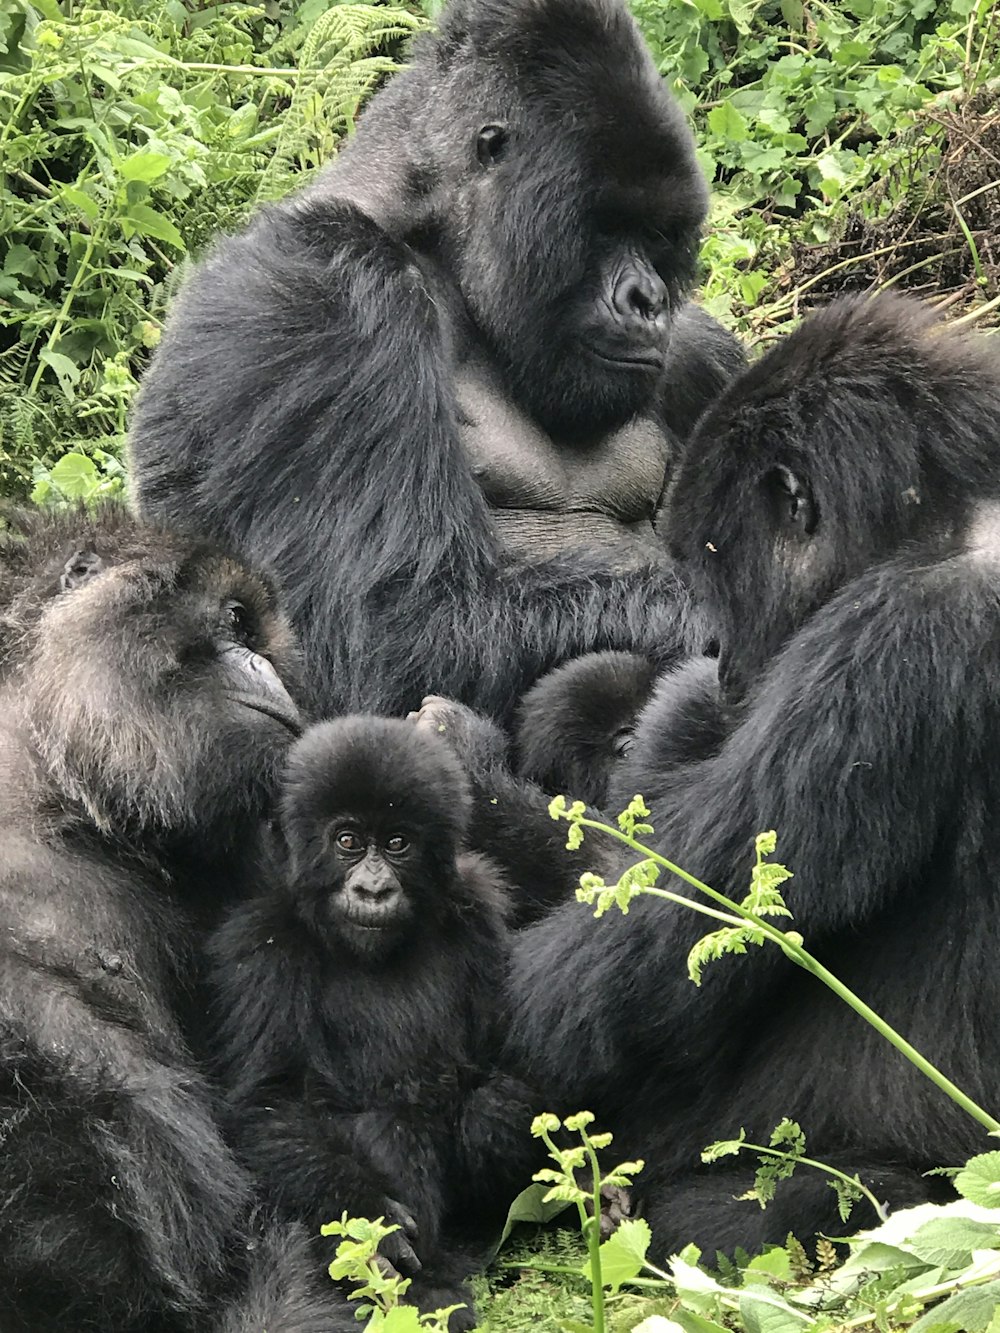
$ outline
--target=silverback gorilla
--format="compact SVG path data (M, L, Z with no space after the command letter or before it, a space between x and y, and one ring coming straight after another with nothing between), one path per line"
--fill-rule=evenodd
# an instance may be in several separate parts
M539 673L584 650L652 646L667 662L676 656L685 628L680 596L652 529L673 453L701 411L743 363L730 336L683 297L691 285L707 196L690 135L622 0L452 0L436 36L417 45L412 64L374 99L339 158L307 191L259 214L244 233L222 242L191 278L176 306L140 399L132 431L131 466L137 500L146 514L223 538L276 571L303 642L318 711L402 712L436 689L502 716Z
M736 898L746 893L756 832L778 830L778 858L795 873L784 895L808 947L987 1111L1000 1111L996 921L1000 897L1000 347L941 327L917 306L886 298L844 301L815 316L744 375L702 421L668 497L671 544L713 616L721 647L717 685L708 662L663 680L609 794L614 812L640 791L650 808L655 842L675 863ZM799 1171L764 1211L733 1199L746 1187L747 1169L698 1166L701 1147L744 1128L759 1143L785 1115L800 1121L813 1156L854 1171L893 1207L947 1188L920 1173L988 1148L985 1132L829 992L770 946L712 964L698 990L687 980L685 958L707 923L683 908L640 899L626 918L613 912L598 922L579 904L565 905L522 933L515 948L515 1042L526 1070L559 1109L592 1108L617 1132L615 1150L647 1159L639 1184L659 1252L692 1240L708 1249L752 1246L839 1227L833 1193L819 1174ZM616 876L624 863L595 837L573 858L563 850L566 825L550 825L548 854L542 850L543 813L532 848L534 876L561 875L567 896L579 864ZM532 818L525 790L493 768L476 785L523 826ZM467 711L431 701L427 712L466 751Z
M295 681L297 649L265 583L204 544L185 542L112 514L20 523L0 563L8 629L0 711L0 1321L5 1333L50 1333L67 1328L124 1333L259 1333L264 1326L292 1333L332 1333L356 1327L351 1313L291 1230L251 1236L252 1184L222 1141L208 1087L198 1072L181 1025L195 975L196 922L217 910L231 877L235 851L267 807L299 715L281 680Z

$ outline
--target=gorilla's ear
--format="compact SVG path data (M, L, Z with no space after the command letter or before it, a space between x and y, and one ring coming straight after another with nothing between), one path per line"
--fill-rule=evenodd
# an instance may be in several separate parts
M476 141L476 155L480 165L486 168L490 167L501 160L505 153L508 141L508 131L505 125L499 124L488 124L479 131Z
M92 549L82 548L72 554L65 562L60 578L60 590L65 592L74 590L90 582L105 570L106 564L100 555Z
M772 507L776 525L781 530L807 536L814 532L818 521L818 512L811 487L805 477L781 465L771 469L763 479L764 490Z

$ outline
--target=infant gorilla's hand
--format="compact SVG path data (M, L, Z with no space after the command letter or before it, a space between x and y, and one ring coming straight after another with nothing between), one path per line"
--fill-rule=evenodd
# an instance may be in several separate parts
M439 696L431 695L423 699L420 709L409 714L408 719L418 727L438 733L447 741L472 778L480 779L491 771L508 766L508 741L506 735L496 724L462 704Z

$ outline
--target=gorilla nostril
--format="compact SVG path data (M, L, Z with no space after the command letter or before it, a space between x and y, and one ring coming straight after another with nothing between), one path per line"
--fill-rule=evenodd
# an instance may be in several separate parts
M614 290L614 304L619 314L625 318L653 321L664 311L667 299L667 288L655 273L631 271L621 278Z

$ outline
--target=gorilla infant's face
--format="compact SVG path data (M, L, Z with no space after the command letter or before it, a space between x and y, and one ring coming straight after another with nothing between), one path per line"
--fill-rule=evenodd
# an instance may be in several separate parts
M68 797L81 803L100 828L152 837L212 839L219 850L235 841L269 800L285 750L301 729L298 711L282 679L297 681L297 655L292 636L267 586L237 563L213 552L164 537L157 555L106 568L98 561L84 579L55 598L40 619L28 681L27 706L45 763Z
M444 740L400 720L357 715L315 725L306 732L289 753L282 788L280 823L288 853L289 883L299 913L323 942L360 958L380 959L452 910L456 881L456 856L464 834L470 803L467 779Z

